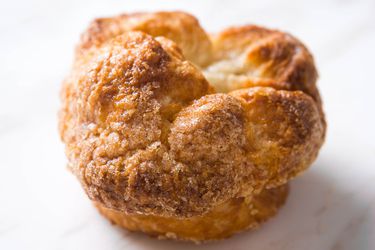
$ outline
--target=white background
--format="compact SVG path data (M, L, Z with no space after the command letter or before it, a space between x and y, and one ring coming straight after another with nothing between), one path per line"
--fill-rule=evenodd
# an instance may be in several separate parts
M375 4L374 0L359 1L349 0L281 1L277 0L255 1L171 1L102 1L0 0L0 249L193 249L322 250L375 249ZM66 161L57 131L58 94L61 82L71 66L74 45L91 18L117 14L123 12L158 10L186 10L196 15L207 30L214 32L230 25L253 23L287 31L301 39L314 54L320 74L319 84L328 120L328 136L319 158L309 171L292 183L291 193L286 205L279 214L256 231L243 233L228 240L201 246L156 240L143 235L125 232L111 225L95 211L76 180L65 168Z

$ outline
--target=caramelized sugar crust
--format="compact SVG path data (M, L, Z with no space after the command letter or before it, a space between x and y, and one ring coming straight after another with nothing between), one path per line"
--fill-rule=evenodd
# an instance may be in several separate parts
M62 139L66 146L69 167L78 178L88 195L107 216L119 224L135 230L149 231L147 226L156 218L168 221L200 218L204 221L209 214L238 200L238 209L256 205L250 202L265 193L280 193L280 201L285 200L283 191L270 191L265 189L283 190L282 185L309 167L315 159L324 140L326 126L319 93L316 87L317 74L312 56L303 44L291 35L278 31L251 25L226 29L218 34L208 35L191 15L180 12L159 12L155 13L140 13L94 20L83 34L76 51L76 57L70 74L64 82L61 94L62 104L59 117L59 128ZM134 220L146 221L145 229L131 227ZM121 212L129 223L117 218ZM181 238L195 238L186 234ZM279 207L271 202L270 207Z

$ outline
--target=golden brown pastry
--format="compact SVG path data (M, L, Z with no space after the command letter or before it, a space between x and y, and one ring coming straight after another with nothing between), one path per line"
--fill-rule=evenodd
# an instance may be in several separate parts
M326 126L320 98L316 85L317 74L311 54L299 41L288 34L255 26L230 28L216 35L208 36L193 16L180 12L160 12L156 13L139 13L95 20L84 34L77 48L73 68L63 85L59 127L62 140L65 144L69 167L78 178L90 198L106 217L123 227L169 238L199 241L221 239L241 230L253 227L273 215L286 199L286 182L312 165L324 140Z
M102 214L116 224L132 231L141 231L160 238L166 238L188 240L196 242L206 241L210 239L221 239L231 236L233 233L247 229L252 229L256 228L263 222L276 213L279 208L283 205L287 197L288 189L286 184L273 189L265 189L259 194L251 198L239 197L233 198L214 208L203 216L194 216L189 218L183 219L175 217L164 217L155 215L129 214L107 208L99 203L95 204Z

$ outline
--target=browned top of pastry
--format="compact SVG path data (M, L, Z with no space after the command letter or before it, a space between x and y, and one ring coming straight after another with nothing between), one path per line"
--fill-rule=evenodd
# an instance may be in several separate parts
M127 15L95 20L84 34L77 48L75 63L71 73L64 83L62 91L62 108L60 114L60 134L65 144L70 167L80 180L90 198L110 208L126 212L183 217L202 214L229 199L259 193L263 188L279 186L308 167L316 157L324 139L325 125L319 94L315 85L317 75L312 57L305 47L296 39L287 34L254 26L231 28L211 37L205 33L195 18L188 14L179 12L161 12Z
M103 43L117 36L129 31L140 31L148 34L154 37L165 37L175 42L183 51L184 56L189 60L199 65L204 65L208 63L212 45L208 35L200 26L196 18L184 12L158 12L156 13L144 13L124 14L116 17L106 18L101 18L93 20L86 31L82 34L81 41L77 49L79 53L93 47L98 47Z

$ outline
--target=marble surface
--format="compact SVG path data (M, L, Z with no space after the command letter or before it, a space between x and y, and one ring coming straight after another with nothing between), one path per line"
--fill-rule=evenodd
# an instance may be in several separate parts
M322 250L375 250L375 79L375 0L353 1L349 0L283 1L272 0L258 1L101 1L1 0L0 14L0 249L164 249L193 249ZM122 12L158 9L182 9L196 14L206 29L216 31L229 25L254 23L288 31L303 40L314 53L320 74L319 87L323 96L329 126L327 139L318 159L309 171L292 182L291 193L287 203L276 217L254 232L242 233L230 239L201 246L167 241L158 241L143 235L122 231L111 225L96 212L75 179L65 168L66 163L63 146L58 139L56 117L59 104L58 94L61 82L68 71L72 60L73 47L79 34L93 17L111 15Z

